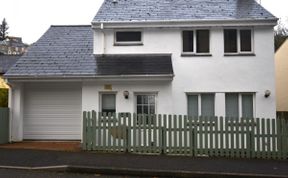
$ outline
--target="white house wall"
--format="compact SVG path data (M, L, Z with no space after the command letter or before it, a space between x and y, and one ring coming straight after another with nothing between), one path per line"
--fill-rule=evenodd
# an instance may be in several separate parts
M211 57L181 57L182 44L181 29L177 28L164 29L158 28L141 29L143 37L143 46L114 46L114 30L108 29L104 29L105 33L104 37L102 32L96 30L94 38L96 42L100 37L103 43L98 45L96 43L93 51L97 54L118 54L137 53L141 54L152 53L172 53L173 68L175 76L171 84L171 94L165 92L165 102L169 101L171 103L171 109L167 106L162 106L158 102L158 107L163 108L160 113L170 113L171 111L175 114L187 114L187 102L186 93L196 93L211 92L216 93L215 104L215 115L225 115L225 92L251 92L255 93L255 117L275 117L275 93L274 66L273 27L252 27L254 33L254 39L253 43L255 56L224 56L224 40L222 27L212 27L210 33L210 46ZM132 103L122 103L117 100L118 111L130 111L132 107ZM271 96L267 98L263 97L266 90L271 90ZM140 85L145 90L153 90L150 85ZM90 103L83 102L85 108L94 109ZM84 85L85 90L92 90L88 86ZM119 84L119 93L122 88L122 84ZM129 89L123 84L125 89ZM96 94L93 99L97 99ZM113 90L118 91L117 87ZM160 95L163 92L159 90Z
M88 82L83 82L82 95L82 107L83 111L90 111L92 110L101 111L100 106L100 99L99 94L104 93L116 93L116 112L129 112L133 113L136 112L135 103L135 95L142 93L152 93L156 94L156 101L157 105L156 107L157 113L168 113L172 114L171 109L173 105L171 97L172 96L171 89L171 81L153 81L149 82L145 81L141 82L140 81L120 82L104 82L90 81ZM105 90L103 85L111 85L113 90ZM129 98L125 99L123 94L124 90L129 92Z

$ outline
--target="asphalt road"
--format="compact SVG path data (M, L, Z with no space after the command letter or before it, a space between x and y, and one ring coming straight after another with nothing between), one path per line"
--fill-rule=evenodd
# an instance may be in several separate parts
M65 173L46 172L36 171L18 170L4 169L0 169L0 178L144 178L142 177L121 176L107 175L89 174L83 174ZM150 177L144 177L147 178L152 178Z

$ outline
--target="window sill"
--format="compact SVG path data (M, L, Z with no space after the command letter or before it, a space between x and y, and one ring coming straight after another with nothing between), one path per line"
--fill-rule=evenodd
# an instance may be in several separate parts
M226 53L228 54L224 54L224 56L256 56L255 53Z
M143 43L141 42L130 42L132 43L128 42L126 43L114 43L114 46L143 46Z
M209 53L202 53L204 54L198 53L181 53L181 57L210 57L213 55Z

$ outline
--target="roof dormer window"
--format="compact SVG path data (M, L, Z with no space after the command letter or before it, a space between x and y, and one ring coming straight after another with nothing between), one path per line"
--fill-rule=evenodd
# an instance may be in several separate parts
M140 31L118 31L116 32L115 33L115 39L114 44L117 45L143 45L142 40L142 32Z

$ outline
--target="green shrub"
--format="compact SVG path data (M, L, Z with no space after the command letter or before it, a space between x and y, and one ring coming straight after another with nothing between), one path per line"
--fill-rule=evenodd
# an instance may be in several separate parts
M8 89L0 89L0 107L8 107Z

